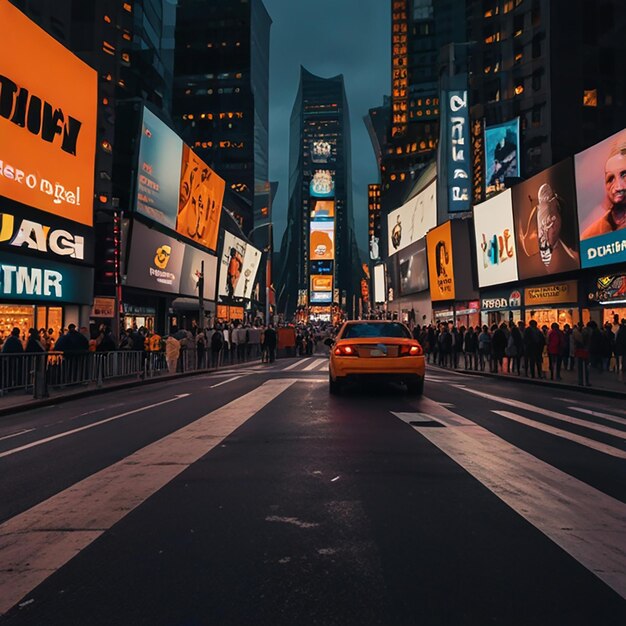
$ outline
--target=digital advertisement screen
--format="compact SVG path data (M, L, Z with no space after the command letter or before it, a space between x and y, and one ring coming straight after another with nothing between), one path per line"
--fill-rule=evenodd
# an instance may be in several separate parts
M334 221L315 221L310 224L311 231L310 238L310 260L334 260Z
M374 267L374 298L376 303L382 303L386 301L386 295L385 272L385 268L384 264L379 264Z
M424 237L429 230L437 225L436 181L434 181L415 197L397 209L388 214L388 244L389 256L402 250L411 244Z
M218 234L221 211L225 188L225 181L220 177L185 144L183 146L179 200L176 229L179 234L187 237L213 251L217 249Z
M91 226L93 222L93 204L98 92L96 72L5 0L0 0L0 195L63 218Z
M428 263L430 282L431 301L451 300L455 298L455 286L451 222L448 221L427 234L426 238L428 254Z
M311 217L312 220L325 219L331 219L335 217L335 202L331 200L311 200L312 204Z
M311 291L327 291L332 292L333 286L333 276L315 275L311 275L310 279L311 285Z
M312 141L310 146L311 156L311 162L319 164L325 164L331 162L333 159L333 149L336 143L322 139Z
M217 257L201 251L189 245L185 245L185 250L181 272L180 289L180 293L185 295L198 297L198 283L202 266L204 260L204 281L203 298L207 300L215 300L217 280Z
M580 234L581 263L583 268L607 265L626 261L626 129L580 153L575 156L575 166L576 188L578 203L578 219Z
M524 279L544 276L579 269L580 265L573 159L568 159L511 188L516 237L519 279Z
M220 264L218 295L228 299L239 298L250 299L254 285L262 254L261 251L232 234L226 231L224 235L224 243L222 256Z
M132 227L131 242L127 268L126 285L134 287L178 294L180 290L181 275L185 250L185 244L156 230L150 228L139 222L135 221Z
M310 274L315 274L328 276L333 274L333 261L312 261L310 264Z
M519 118L515 118L507 122L500 124L486 127L485 132L486 196L489 197L505 189L505 178L519 177L520 173L519 164Z
M333 198L335 192L334 173L329 170L316 170L310 183L310 194L312 197L323 198Z
M423 237L422 239L403 250L398 256L398 264L400 280L399 289L400 295L404 295L421 292L427 290L429 286L427 257L426 250L426 241Z
M484 287L501 284L518 280L516 244L514 231L511 190L508 189L495 197L474 207L474 216L475 238L479 286Z
M323 292L311 292L310 297L310 303L328 303L332 302L332 291L327 291Z

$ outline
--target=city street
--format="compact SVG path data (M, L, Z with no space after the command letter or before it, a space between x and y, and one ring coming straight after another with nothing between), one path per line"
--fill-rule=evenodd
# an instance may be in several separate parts
M626 623L626 408L622 400L461 374L428 366L424 397L412 398L399 386L350 386L338 397L328 395L328 358L317 355L305 358L285 358L271 365L258 363L67 402L2 418L0 431L0 623L49 625L380 624L618 625Z

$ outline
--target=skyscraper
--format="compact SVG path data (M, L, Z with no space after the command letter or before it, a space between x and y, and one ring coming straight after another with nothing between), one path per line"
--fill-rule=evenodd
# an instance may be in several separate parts
M345 310L351 306L352 297L356 291L354 276L360 260L354 257L350 128L348 107L342 75L329 78L321 78L301 68L300 82L291 117L290 137L288 226L283 239L282 254L283 265L280 271L282 290L279 294L278 311L291 315L298 306L309 309L309 313L329 320L333 303Z

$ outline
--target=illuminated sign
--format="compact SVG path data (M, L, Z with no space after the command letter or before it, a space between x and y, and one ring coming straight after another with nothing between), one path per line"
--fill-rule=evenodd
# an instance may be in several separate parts
M386 292L385 277L385 268L384 264L379 264L374 267L374 298L376 303L382 303L386 301L385 292Z
M310 260L334 260L334 221L317 221L310 224L311 231L310 236Z
M93 207L97 101L97 73L5 0L0 0L0 195L58 216L91 226L93 222Z
M435 301L450 300L455 299L455 286L451 224L449 221L430 231L426 237L428 256L428 264L430 279L430 287L431 299Z
M97 318L115 318L115 305L116 303L115 298L109 297L105 297L95 296L93 302L92 311L91 316Z
M427 261L426 242L425 238L422 239L408 247L399 254L398 259L399 281L399 291L400 295L405 295L424 291L429 288L428 265Z
M392 7L392 121L391 136L395 137L404 135L408 128L408 52L409 4L408 0L393 0Z
M223 251L220 266L220 271L218 291L219 296L230 299L237 298L250 299L261 258L261 251L237 237L226 231L224 235Z
M473 197L474 205L484 201L485 166L484 157L484 132L482 120L474 120L472 123L472 131L471 135L472 147L472 153Z
M313 220L329 218L335 218L335 202L331 200L313 200L313 207L311 211L311 219Z
M24 256L4 253L0 262L0 294L6 300L17 300L63 302L85 304L91 304L93 291L93 269L49 261L41 262L32 262Z
M311 161L314 163L327 163L331 160L333 143L332 145L331 142L324 140L317 140L312 142L311 147Z
M517 289L509 290L499 290L488 294L481 297L480 304L481 310L486 311L508 310L521 308L522 302L522 292Z
M448 195L448 212L455 212L470 211L471 205L470 151L468 96L467 90L443 92L445 103L445 123L442 128L445 150L444 158L446 159Z
M334 197L335 189L335 185L333 177L333 173L329 170L316 170L310 183L310 195L313 197L326 198L330 198Z
M216 287L217 283L217 272L218 260L216 256L203 252L192 246L186 245L181 273L180 288L179 290L181 294L198 297L198 286L203 261L204 263L204 283L203 298L209 300L215 300Z
M518 178L520 174L519 165L519 117L507 122L486 128L485 133L486 192L487 198L505 189L505 178Z
M617 302L626 302L626 275L621 274L619 275L612 275L600 277L595 281L595 290L588 294L588 299L610 304Z
M380 258L381 216L381 204L380 200L381 192L381 184L368 184L368 229L370 256L370 260L377 262Z
M333 276L311 275L310 279L311 281L311 291L318 291L316 292L326 291L331 292L333 288Z
M310 264L310 274L326 275L324 276L332 275L333 271L333 261L312 261Z
M525 303L527 308L531 306L553 304L574 303L578 301L578 288L577 281L573 280L557 284L535 287L530 287L525 289Z
M322 291L318 292L311 292L310 297L310 303L328 303L332 302L332 291Z

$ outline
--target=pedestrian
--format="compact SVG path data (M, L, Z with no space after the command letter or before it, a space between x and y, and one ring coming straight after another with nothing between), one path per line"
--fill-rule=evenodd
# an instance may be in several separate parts
M63 352L63 360L62 365L64 373L64 380L68 383L74 383L83 382L88 371L89 343L88 339L82 334L76 330L76 325L72 323L68 325L67 333L61 335L54 346L55 351Z
M18 354L24 352L24 348L22 342L20 338L20 328L14 327L2 346L2 352L9 354Z
M475 334L471 324L464 335L463 343L464 359L464 369L469 370L473 369L473 363L475 356L473 349L474 336Z
M616 371L623 374L625 370L626 360L626 318L623 318L617 330L615 342L616 366Z
M508 364L507 368L509 373L517 373L519 377L520 373L521 356L523 351L523 340L521 332L515 323L511 320L509 323L509 337L507 341L507 350Z
M565 336L559 327L558 323L555 322L551 324L551 328L548 334L547 347L549 361L550 377L551 380L561 380L561 369L563 346L565 343Z
M590 320L586 327L590 336L589 341L589 352L590 366L600 372L602 371L602 366L603 344L602 334L597 324L594 320Z
M499 325L494 324L491 329L492 333L492 352L493 356L492 363L492 372L496 374L499 370L502 374L504 372L503 363L507 345L507 328L504 322Z
M525 357L528 360L526 365L529 369L531 378L535 379L535 372L537 372L537 378L543 378L542 367L543 350L545 342L543 334L539 329L536 320L531 319L524 331L523 338Z
M181 347L179 340L174 336L177 331L177 327L173 327L170 335L166 338L165 345L166 360L169 373L174 374L176 373Z
M608 321L604 326L601 332L602 336L602 365L603 371L612 372L612 361L615 344L615 336L612 330L611 324Z
M483 325L478 338L479 346L479 356L480 370L485 371L485 364L488 363L491 370L491 337L487 325Z
M206 335L203 329L197 328L195 336L195 340L197 359L197 369L205 369L205 364L206 344L207 342Z
M574 353L577 365L578 377L578 386L591 386L589 376L590 352L589 347L591 336L591 330L583 325L582 321L579 321L575 328L573 329Z
M104 324L99 325L99 333L95 340L96 344L96 352L106 352L115 351L116 347L114 339L110 327Z
M44 353L45 349L40 340L40 334L36 329L32 328L28 332L28 338L25 350L26 353Z
M211 336L211 367L216 368L219 366L223 348L224 348L224 337L222 332L221 325L217 324Z
M264 338L265 346L267 350L268 354L268 363L274 363L276 355L277 339L277 334L272 323L271 322L265 331Z

